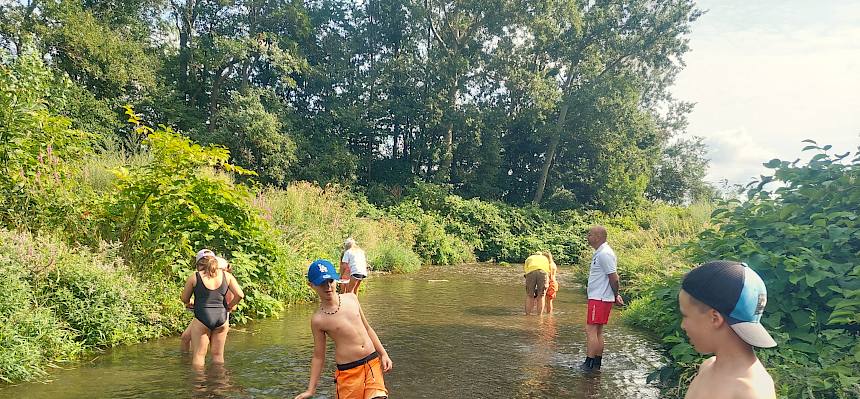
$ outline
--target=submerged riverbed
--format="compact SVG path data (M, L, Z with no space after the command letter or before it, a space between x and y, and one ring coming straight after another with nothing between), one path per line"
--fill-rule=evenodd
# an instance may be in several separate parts
M370 324L374 327L394 362L394 369L384 377L392 398L658 398L659 391L645 382L646 374L664 361L655 342L618 322L615 313L605 331L606 350L602 372L589 376L576 368L584 357L584 294L566 284L564 270L554 316L523 316L524 287L520 266L472 265L455 267L426 267L416 274L373 276L365 282L370 288L359 297ZM21 398L174 398L195 397L218 398L291 398L306 388L313 344L308 321L318 305L312 304L291 307L278 319L265 320L234 328L228 337L225 366L207 365L204 372L191 371L189 357L180 352L178 336L114 349L69 370L55 370L49 383L32 383L0 388L0 397ZM333 354L330 341L326 367L317 398L333 398Z

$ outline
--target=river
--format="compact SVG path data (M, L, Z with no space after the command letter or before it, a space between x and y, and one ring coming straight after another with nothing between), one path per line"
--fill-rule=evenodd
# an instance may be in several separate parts
M555 303L555 315L539 317L523 315L524 290L519 266L470 265L454 267L426 267L416 274L371 276L360 298L365 313L394 361L394 369L384 377L392 398L658 398L659 391L645 382L646 374L665 361L655 342L645 335L620 323L615 312L605 331L606 350L602 373L586 374L576 368L585 356L584 332L585 302L581 289L573 288L563 270L560 277L562 286ZM66 398L291 398L306 388L312 347L309 319L317 304L291 306L280 318L259 321L233 328L228 337L225 366L207 366L204 372L191 371L188 356L180 353L178 336L108 350L72 368L53 370L49 382L21 384L0 389L0 397L57 399ZM333 398L333 350L330 343L325 370L317 398Z

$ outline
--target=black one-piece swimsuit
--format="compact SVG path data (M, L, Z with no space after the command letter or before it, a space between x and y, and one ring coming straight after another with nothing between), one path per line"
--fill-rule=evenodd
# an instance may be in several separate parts
M212 331L224 325L228 319L228 313L226 299L226 294L228 290L228 286L226 276L222 270L222 283L217 289L213 290L208 289L203 283L200 273L196 272L197 283L194 287L194 317Z

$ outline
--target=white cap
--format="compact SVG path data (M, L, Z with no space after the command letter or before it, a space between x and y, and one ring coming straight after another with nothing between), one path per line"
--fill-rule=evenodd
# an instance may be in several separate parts
M218 263L218 269L222 269L223 270L227 269L229 265L227 260L221 257L217 256L216 255L216 259Z
M200 261L199 260L202 258L208 256L215 256L214 252L208 249L201 249L201 250L197 252L195 259L195 263Z
M344 248L348 249L353 247L356 243L355 239L352 237L350 237L346 239L344 243Z

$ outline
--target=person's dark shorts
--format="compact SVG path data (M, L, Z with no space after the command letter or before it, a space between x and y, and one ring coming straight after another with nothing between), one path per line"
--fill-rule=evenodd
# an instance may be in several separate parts
M351 277L356 280L362 280L367 278L367 275L362 274L358 273L353 273L355 274L351 274Z
M542 270L535 270L525 275L527 295L537 298L538 297L545 296L547 288L548 274Z

